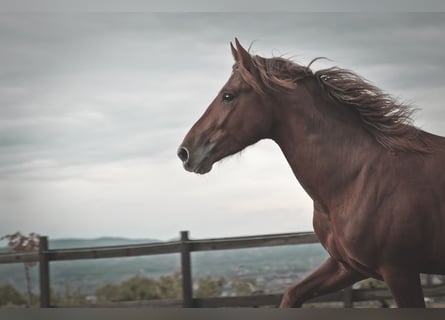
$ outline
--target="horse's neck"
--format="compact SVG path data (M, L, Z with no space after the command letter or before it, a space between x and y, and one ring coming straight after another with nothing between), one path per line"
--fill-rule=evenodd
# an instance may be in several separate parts
M335 109L340 107L333 105L325 99L314 96L306 100L305 112L295 112L295 108L291 106L284 107L289 114L282 116L276 129L274 139L280 147L291 167L296 177L306 191L316 203L329 207L341 201L342 193L347 194L346 189L360 172L369 150L380 150L374 140L362 127L353 113Z

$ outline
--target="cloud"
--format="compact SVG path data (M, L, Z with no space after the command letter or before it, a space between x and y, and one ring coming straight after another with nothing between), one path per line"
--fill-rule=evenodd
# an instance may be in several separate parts
M5 214L1 224L4 230L27 229L57 237L114 235L138 237L158 237L166 239L175 235L178 230L189 229L197 237L224 236L242 234L252 234L252 228L261 233L300 230L307 230L305 226L312 218L305 213L312 207L308 196L301 203L295 203L298 187L290 176L290 170L281 155L277 152L274 160L268 158L267 163L255 162L255 158L262 155L261 148L251 149L245 159L234 157L228 160L208 176L203 177L184 173L177 160L163 161L145 158L88 165L65 167L51 161L38 161L21 168L19 176L0 183L0 193L1 213L20 211L19 215ZM277 177L268 179L260 174L271 162L275 162ZM283 171L288 177L285 182L281 181L279 171ZM277 147L263 143L264 148L276 151ZM271 226L268 222L272 216L277 226Z
M228 44L237 36L247 47L253 40L253 52L265 56L286 55L305 65L316 56L326 56L335 61L316 63L315 69L337 65L354 70L388 92L419 107L418 123L424 128L445 136L445 113L441 102L445 87L442 57L445 47L443 14L226 13L73 14L54 14L2 15L0 22L0 62L0 212L2 216L1 235L18 229L59 237L112 235L171 238L180 230L188 229L197 237L311 230L311 201L295 180L279 149L270 141L257 144L242 154L223 161L207 176L197 176L184 172L175 153L186 132L204 111L229 76L233 61Z

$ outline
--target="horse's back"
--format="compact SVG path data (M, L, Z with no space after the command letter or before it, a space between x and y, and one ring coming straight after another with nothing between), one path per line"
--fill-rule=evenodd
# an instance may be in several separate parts
M430 152L423 157L424 161L423 163L426 169L426 173L429 177L433 188L437 188L440 192L440 196L445 203L445 141L445 137L437 135L427 132L422 132L428 143L430 148Z
M422 212L415 212L421 219L418 224L420 232L425 227L423 238L425 242L423 251L426 255L423 260L424 266L422 272L431 273L445 274L445 258L443 254L445 251L445 137L422 131L422 135L428 143L430 148L430 152L424 155L419 156L421 160L418 168L414 168L410 175L412 179L424 184L423 188L417 190L417 194L412 194L413 201L417 200L419 207L423 209Z
M440 154L445 157L445 137L443 136L438 135L425 131L421 131L421 134L426 142L428 143L431 149L432 153Z

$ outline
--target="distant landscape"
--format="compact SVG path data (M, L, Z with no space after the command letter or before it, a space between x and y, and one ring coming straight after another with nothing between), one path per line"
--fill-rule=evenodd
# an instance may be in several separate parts
M254 279L259 290L272 293L279 292L290 284L295 282L322 263L327 257L325 250L317 244L271 247L231 250L209 251L192 253L192 272L195 279L208 276L215 277L225 277L229 279ZM71 261L51 262L50 267L51 286L57 291L68 287L72 289L79 289L86 294L93 294L97 288L109 283L118 283L135 275L154 278L173 274L180 269L180 254L166 254L164 255ZM58 239L50 240L49 247L53 249L135 244L160 242L154 239L129 239L108 237L96 239ZM0 264L0 285L9 283L21 291L25 290L23 264ZM32 267L31 272L31 279L34 292L38 292L38 267ZM5 252L9 249L0 247L0 252Z

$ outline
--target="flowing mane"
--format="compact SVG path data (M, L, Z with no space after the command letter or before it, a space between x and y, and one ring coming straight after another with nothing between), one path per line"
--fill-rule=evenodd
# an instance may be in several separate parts
M377 141L388 150L426 153L430 152L427 142L419 129L413 125L412 115L415 109L408 105L399 102L390 95L370 83L352 71L335 67L320 70L313 72L310 68L311 64L320 58L313 59L308 66L301 66L290 60L279 57L266 58L256 55L251 57L255 68L254 73L260 77L262 83L258 83L251 70L246 69L237 62L234 66L234 70L238 70L245 81L257 91L263 94L263 87L270 89L289 93L298 85L298 81L311 77L316 79L321 89L332 102L349 106L358 113L365 129L374 136Z

